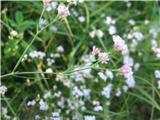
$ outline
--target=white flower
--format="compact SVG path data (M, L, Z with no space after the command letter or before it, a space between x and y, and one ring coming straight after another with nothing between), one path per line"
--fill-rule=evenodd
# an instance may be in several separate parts
M50 31L55 32L57 31L57 27L52 25L50 28Z
M103 110L103 107L100 105L98 105L94 107L94 111L99 112Z
M135 71L138 71L140 67L140 63L135 63L134 68Z
M133 88L135 86L136 82L133 76L131 76L126 79L126 84L127 84L129 88Z
M85 22L85 17L83 16L79 16L78 19L80 22Z
M102 95L103 95L108 99L109 99L111 94L112 88L112 84L108 84L105 88L104 86L102 93L101 91Z
M46 103L41 99L39 103L40 107L40 110L44 110L44 111L48 110L48 106L47 103Z
M47 20L42 18L39 20L39 28L41 28L45 27L46 23L47 25Z
M104 80L105 82L107 78L105 74L101 72L98 73L98 74L100 78Z
M118 97L121 96L122 93L120 89L119 88L116 90L116 94L114 94Z
M0 86L0 96L1 94L4 95L7 91L7 87L5 86Z
M144 23L145 25L149 24L150 21L149 20L145 20Z
M64 50L63 46L58 46L57 48L57 52L63 53L64 51Z
M70 16L70 13L67 7L66 8L64 4L59 4L58 9L57 7L58 13L58 15L63 18L68 16L69 14Z
M89 115L85 115L84 118L84 120L96 120L96 117L94 116Z
M134 32L133 35L138 41L141 41L143 38L144 37L142 33L140 32Z
M94 38L96 34L96 30L94 30L90 32L89 35L91 38Z
M111 70L107 69L106 69L105 73L107 77L108 78L112 80L114 76L113 77L113 72Z
M155 70L154 75L155 73L155 78L160 78L160 70Z
M36 103L36 101L34 100L30 101L28 101L27 106L34 106Z
M128 91L128 86L124 85L123 87L123 91L126 92Z
M160 79L158 82L158 89L160 89Z
M45 72L48 73L53 73L52 69L50 68L48 68L48 70L47 68Z
M103 31L99 29L96 31L96 33L97 37L102 38L104 35Z
M10 35L14 37L16 37L18 35L17 31L14 30L10 32Z
M51 98L51 92L49 91L45 93L43 97L45 99L49 98L50 96Z
M116 33L117 31L115 26L111 25L108 30L110 35L112 35Z
M131 19L127 22L132 26L136 25L135 24L135 21L132 19Z

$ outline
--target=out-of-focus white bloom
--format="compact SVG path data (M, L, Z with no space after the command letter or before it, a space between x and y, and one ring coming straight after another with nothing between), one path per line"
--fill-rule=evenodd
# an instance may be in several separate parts
M51 2L46 5L46 9L48 12L52 10L52 9L56 9L57 7L57 2L53 1Z
M97 37L102 38L104 35L103 31L99 29L96 31L96 33Z
M128 55L125 55L123 58L123 62L124 64L128 64L129 66L133 66L134 62L133 58Z
M50 66L54 63L55 63L55 60L52 58L47 58L47 65ZM50 71L51 71L51 70L50 69ZM53 72L53 71L52 70L52 72Z
M119 70L122 75L126 78L130 78L128 77L132 76L133 72L132 73L132 69L128 64L124 64Z
M107 53L103 52L102 52L98 54L98 57L102 64L107 64L109 60L109 57Z
M105 23L109 25L114 24L117 22L111 18L113 17L107 16L104 22Z
M98 105L93 108L94 110L94 111L98 112L103 111L103 107L100 105Z
M27 106L34 106L36 103L36 101L34 100L30 101L28 101Z
M58 9L57 7L58 13L58 15L63 18L68 16L69 14L70 16L70 13L67 7L63 4L59 4Z
M7 108L2 107L1 110L2 114L6 120L10 120L11 118L8 114L7 116L8 112Z
M155 78L160 78L160 70L155 70L154 75L155 73Z
M80 16L79 15L78 20L83 23L84 21L85 23L85 17L84 16Z
M94 116L89 115L85 115L84 118L84 120L96 120L96 117Z
M114 46L115 50L120 51L122 52L127 51L128 48L126 44L125 43L125 42L121 37L117 35L113 35L112 38L114 42Z
M57 32L57 27L52 25L50 28L50 31L55 32Z
M105 73L107 77L108 78L112 80L114 76L113 77L113 72L111 70L107 69L106 69Z
M89 35L92 39L93 38L96 36L96 31L94 30L90 32Z
M119 88L116 90L116 94L114 94L118 97L121 96L122 93L120 89Z
M90 37L93 38L96 36L100 38L102 38L104 35L103 31L99 29L95 30L94 30L89 33Z
M158 80L158 89L160 89L160 80Z
M149 20L145 20L144 23L144 24L148 25L146 24L149 24L150 21Z
M102 93L101 91L102 95L103 95L108 99L109 99L111 94L112 88L112 84L108 84L105 88L104 86Z
M5 86L0 86L0 96L1 94L4 95L7 91L7 87Z
M143 38L143 34L140 32L134 32L133 35L138 41L141 41Z
M128 86L124 85L123 87L123 91L126 92L128 91Z
M40 110L44 110L44 111L48 110L48 106L47 103L46 103L41 99L39 103L40 107Z
M105 74L101 72L98 72L99 77L105 81L106 81L107 78Z
M32 58L37 58L42 59L47 55L43 52L39 51L33 51L29 53L29 56Z
M49 98L50 96L51 98L51 92L49 91L45 93L43 97L45 99Z
M77 4L78 0L68 0L66 1L75 5Z
M128 1L126 5L127 5L127 6L129 9L132 5L130 1Z
M39 115L35 115L35 120L40 120L40 116Z
M135 71L138 71L140 67L140 63L135 63L134 68Z
M59 91L55 93L54 96L59 98L62 94L61 91Z
M129 88L133 88L135 86L136 82L133 76L131 76L126 79L126 84L127 84Z
M64 52L64 48L62 46L58 46L57 48L57 52L63 53Z
M18 35L17 31L14 30L10 32L10 35L14 37L16 37Z
M47 25L47 20L42 18L39 20L39 28L41 28L45 27L46 23Z
M53 120L61 120L60 115L60 113L58 112L52 112Z
M48 68L48 70L47 68L45 72L48 73L53 73L53 70L50 68Z
M110 35L116 34L117 31L115 26L111 25L108 30Z
M135 21L136 20L131 19L127 22L132 26L134 26L136 24Z

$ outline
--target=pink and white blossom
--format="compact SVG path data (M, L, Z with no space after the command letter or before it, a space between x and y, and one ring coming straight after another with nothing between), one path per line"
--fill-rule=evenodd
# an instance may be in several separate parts
M63 4L59 4L58 9L57 7L58 13L59 16L64 18L65 17L69 16L70 14L70 13L67 7Z

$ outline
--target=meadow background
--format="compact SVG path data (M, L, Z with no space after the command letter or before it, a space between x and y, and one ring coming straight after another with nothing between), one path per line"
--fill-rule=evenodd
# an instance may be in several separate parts
M36 120L34 119L44 120L95 120L160 120L160 3L157 1L102 1L91 1L77 2L77 4L69 3L65 1L53 1L46 5L41 1L2 1L1 4L1 88L1 111L0 115L2 120ZM124 56L114 50L112 36L117 35L122 37L128 46L130 52L126 59L132 64L133 74L135 81L134 87L126 88L124 78L116 72L122 65L124 61ZM104 51L109 53L110 61L106 64L99 63L92 61L91 54L93 45L100 48ZM57 8L60 3L65 4L70 12L70 15L64 18L57 17ZM113 92L107 97L101 93L104 87L111 83ZM106 74L102 74L105 70L110 70ZM37 30L43 30L44 30L37 34ZM25 55L22 54L26 50Z

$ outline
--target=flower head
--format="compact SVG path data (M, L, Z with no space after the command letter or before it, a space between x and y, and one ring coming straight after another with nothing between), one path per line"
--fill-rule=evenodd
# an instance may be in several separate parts
M95 55L100 53L102 51L100 49L94 46L93 46L92 50L92 54L94 54Z
M58 11L58 15L61 17L68 17L66 16L70 15L70 13L68 9L64 4L60 4L57 9Z
M113 35L113 37L112 37L114 42L114 46L115 50L123 52L127 50L128 47L127 46L125 43L125 42L121 37L117 35Z
M119 69L121 74L126 78L130 77L131 75L132 77L133 71L132 73L132 68L127 64L124 65Z
M104 52L102 52L98 54L99 59L101 62L102 63L107 63L109 60L108 54Z
M43 0L44 5L48 5L51 0Z

